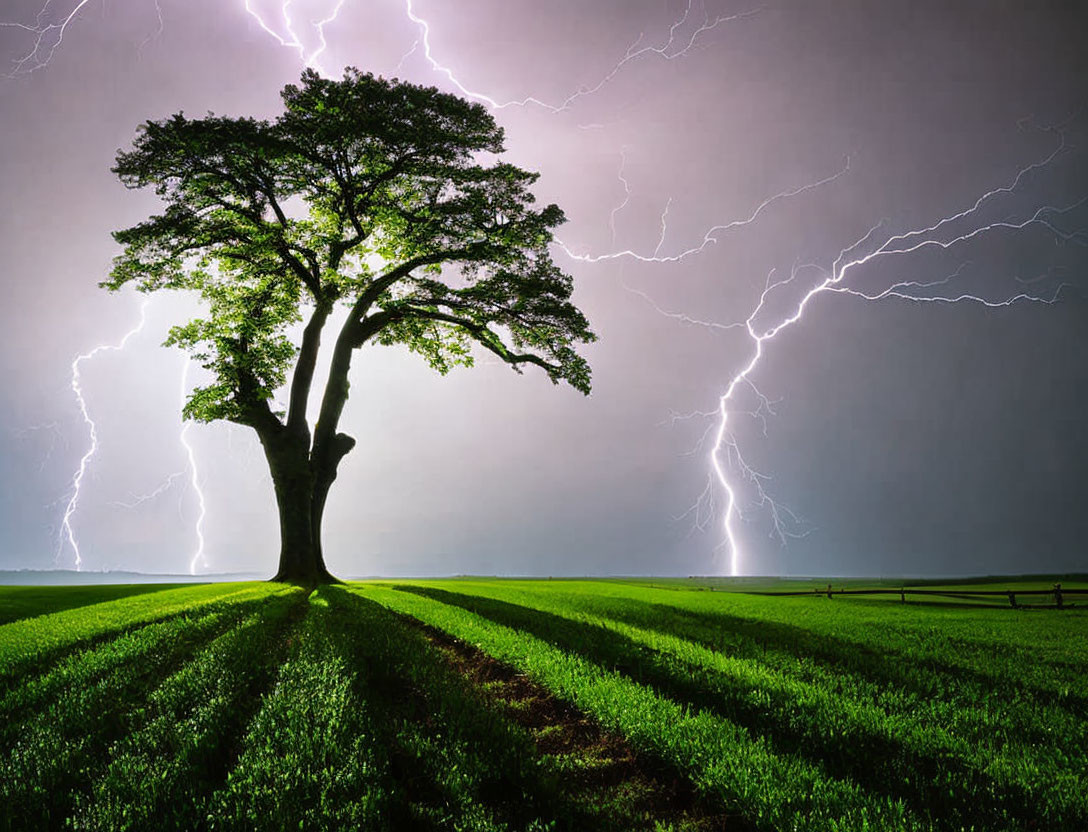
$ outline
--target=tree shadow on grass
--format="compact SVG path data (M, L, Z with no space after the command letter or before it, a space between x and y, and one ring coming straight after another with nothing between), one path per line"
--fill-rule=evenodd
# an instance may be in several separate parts
M385 607L339 586L325 589L334 613L345 616L355 627L366 626L366 636L341 645L344 657L356 671L354 690L382 719L374 741L386 750L388 770L385 813L390 829L439 830L468 827L473 817L493 818L503 829L594 830L614 829L564 796L555 769L540 756L528 735L508 720L444 659L422 632Z
M814 660L835 670L853 674L886 687L900 689L923 699L945 695L950 687L964 689L965 697L993 695L995 690L1007 690L1010 697L1050 705L1064 710L1076 719L1088 718L1088 699L1071 693L1059 695L1052 690L932 657L920 659L905 657L892 649L884 653L865 643L820 633L795 625L747 618L722 611L694 611L666 604L624 599L622 603L599 605L602 614L619 621L668 635L678 636L729 654L758 660L768 650ZM1046 725L1017 725L1027 741L1052 742L1054 738ZM1070 663L1067 670L1082 669Z
M1047 820L1037 815L1031 793L1013 784L998 783L984 773L940 749L925 749L857 722L828 726L817 707L803 703L787 692L758 688L755 684L659 653L607 628L495 599L420 586L400 585L395 588L467 610L496 623L525 632L556 647L613 670L672 699L715 714L746 728L755 737L761 737L779 754L801 756L834 777L852 780L873 792L904 800L922 816L931 818L934 828L953 830L986 823L1003 829L1011 818L1045 829Z
M70 586L9 586L0 588L0 625L22 620L134 596L196 586L189 583Z
M124 672L123 665L107 664L95 673L80 677L77 683L60 684L54 687L40 684L65 661L81 661L92 658L97 651L108 649L122 638L137 636L142 632L185 618L197 620L221 610L224 614L223 620L216 632L222 632L248 614L256 610L266 599L258 598L232 603L228 606L215 602L192 609L181 609L151 620L137 622L118 630L110 631L47 651L15 666L10 674L0 677L0 718L5 724L0 726L0 738L15 728L25 714L43 709L70 693L73 684L83 687L94 685L111 673Z
M270 600L266 598L234 604L222 619L200 627L199 621L214 610L210 604L196 610L198 624L181 629L169 642L133 661L121 662L91 682L69 689L50 706L23 713L24 719L14 724L14 740L0 757L0 798L4 807L3 816L13 829L69 829L71 814L77 802L88 802L94 781L107 769L115 743L144 724L149 716L148 695L186 664L214 639L235 627L243 614ZM155 625L180 616L159 618Z

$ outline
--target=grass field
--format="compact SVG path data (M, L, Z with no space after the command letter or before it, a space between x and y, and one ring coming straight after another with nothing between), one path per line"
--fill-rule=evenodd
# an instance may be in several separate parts
M941 600L890 604L887 597L774 597L734 591L726 581L455 580L362 582L307 590L263 583L186 586L0 588L0 744L0 829L752 830L1071 830L1088 830L1088 603L1078 598L1064 609L993 608ZM1013 589L1048 585L1042 580L1001 584ZM766 592L782 587L766 583L742 588Z

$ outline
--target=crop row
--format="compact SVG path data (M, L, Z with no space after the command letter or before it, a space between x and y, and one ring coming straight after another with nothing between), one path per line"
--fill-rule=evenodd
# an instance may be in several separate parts
M466 682L439 659L428 641L381 606L336 587L318 589L300 632L297 649L282 667L276 685L249 726L243 752L222 789L212 797L212 829L275 828L459 829L484 831L570 828L575 807L564 807L547 764L535 752L525 734L486 706Z
M763 830L908 830L928 828L899 800L867 793L852 781L828 777L816 766L796 756L775 753L762 738L753 737L737 724L709 711L696 711L618 671L558 647L544 639L424 595L369 585L356 591L476 646L523 672L593 716L607 728L624 734L635 746L654 755L688 778L707 797L721 803L728 812L743 816Z
M0 627L0 686L10 686L21 681L28 673L70 651L82 648L135 626L184 612L190 614L204 605L220 602L239 602L261 598L277 590L272 585L253 582L249 584L209 584L137 595L13 622Z
M72 829L89 830L306 828L311 829L531 830L600 828L579 822L585 813L562 794L553 764L538 754L528 734L498 714L439 654L423 634L384 607L335 586L312 593L272 588L250 595L238 594L120 632L110 639L80 641L56 661L44 663L0 701L5 720L0 765L0 829Z
M1000 829L1015 824L1088 828L1088 811L1083 774L1088 763L1087 724L1065 709L1028 700L951 695L924 700L893 685L876 685L859 667L831 668L815 662L775 661L705 646L714 635L707 627L692 640L691 612L658 605L640 617L640 627L628 623L638 604L614 605L608 615L590 611L597 598L552 591L518 591L509 585L461 584L467 593L426 586L407 589L477 613L646 683L693 708L718 714L766 740L778 753L807 757L831 776L856 781L871 791L902 799L939 828L957 829L977 823ZM932 667L900 667L903 676L925 677L934 673Z
M685 603L646 605L633 598L602 598L601 583L583 594L538 584L459 583L386 587L368 585L359 591L479 646L533 677L683 772L727 806L771 829L861 829L867 823L881 829L1088 829L1085 722L1066 707L1011 700L978 708L972 697L952 684L953 696L927 700L869 677L863 657L873 657L884 672L888 660L870 643L848 667L830 666L779 641L768 656L719 619L717 630ZM717 611L728 610L732 601L716 597ZM922 676L935 670L923 665L912 671Z

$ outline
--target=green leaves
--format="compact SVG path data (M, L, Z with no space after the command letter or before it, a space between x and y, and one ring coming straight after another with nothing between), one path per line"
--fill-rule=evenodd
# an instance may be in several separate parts
M212 373L216 381L193 392L185 416L203 420L226 419L267 429L278 422L267 403L283 383L299 351L288 335L307 303L326 309L338 301L352 308L343 331L354 348L373 336L382 344L407 346L440 372L472 363L471 344L482 346L516 368L535 363L551 377L588 394L591 371L575 346L595 339L584 316L570 301L573 281L555 266L548 251L554 228L565 220L555 204L537 210L531 188L539 175L505 163L479 164L477 156L503 152L503 133L485 108L431 88L382 79L349 68L341 81L325 79L310 70L282 92L284 112L273 121L212 116L192 120L181 114L142 125L130 150L119 152L113 170L128 188L152 188L167 203L163 212L113 235L123 248L104 287L114 290L131 283L143 292L174 289L198 292L209 309L208 315L173 328L167 344L184 347ZM292 406L306 407L314 350L302 350L301 389L292 392Z

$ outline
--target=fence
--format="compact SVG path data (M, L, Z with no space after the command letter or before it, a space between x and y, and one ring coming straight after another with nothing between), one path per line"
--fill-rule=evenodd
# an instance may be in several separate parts
M936 596L966 600L980 600L986 597L1006 598L1010 606L1014 608L1018 607L1017 596L1052 596L1055 602L1050 605L1036 604L1032 606L1052 606L1057 609L1075 605L1065 603L1068 597L1088 597L1088 588L1063 588L1059 582L1049 589L995 590L926 589L905 587L896 588L843 588L835 589L830 583L825 587L815 587L811 590L795 591L761 591L752 594L775 596L790 596L825 595L829 599L836 595L899 595L901 601L905 603L908 596Z

